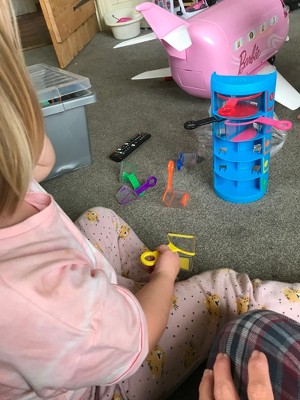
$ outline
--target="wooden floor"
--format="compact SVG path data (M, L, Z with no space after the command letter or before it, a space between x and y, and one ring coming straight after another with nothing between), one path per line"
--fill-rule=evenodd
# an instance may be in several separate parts
M26 50L51 44L52 43L50 35L42 12L36 12L34 13L26 14L22 15L17 18L22 44L23 49Z

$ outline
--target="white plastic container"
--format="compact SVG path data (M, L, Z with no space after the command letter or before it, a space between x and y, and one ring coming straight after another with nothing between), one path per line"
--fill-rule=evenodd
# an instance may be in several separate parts
M139 35L141 27L140 23L143 18L142 14L137 12L134 8L126 8L122 9L112 10L104 15L105 24L111 28L114 38L122 40L133 38ZM126 17L133 18L129 21L123 22L117 22L117 19Z

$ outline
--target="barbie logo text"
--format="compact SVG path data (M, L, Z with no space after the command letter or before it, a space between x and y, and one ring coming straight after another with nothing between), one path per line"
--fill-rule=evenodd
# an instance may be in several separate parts
M261 54L261 52L257 45L254 45L252 52L249 56L246 50L244 50L240 55L240 63L238 75L242 74L244 70L248 65L253 63L254 61L258 59Z

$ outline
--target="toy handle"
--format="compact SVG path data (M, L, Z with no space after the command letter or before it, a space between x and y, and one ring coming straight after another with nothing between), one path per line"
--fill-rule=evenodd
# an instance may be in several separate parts
M173 181L174 165L175 165L173 160L170 160L168 163L168 173L167 186L167 190L171 190L172 188Z
M150 267L154 266L156 262L159 255L159 252L157 251L147 251L143 253L142 254L140 257L141 262L146 266ZM172 252L175 252L179 250L171 243L170 243L167 245ZM151 259L146 259L149 258Z
M149 188L150 188L156 185L157 181L157 178L154 176L149 176L145 183L140 186L140 187L135 190L135 192L138 196L140 194Z
M173 160L170 160L168 163L168 171L167 186L162 198L162 202L167 206L169 206L166 204L168 204L166 200L172 191L172 182L173 178L174 166L175 165Z
M159 255L159 252L157 251L147 251L141 254L140 259L144 266L150 267L154 266L156 262ZM147 259L150 258L152 259Z
M271 118L264 117L260 117L255 121L257 122L268 125L272 126L280 130L288 130L292 128L292 124L290 121L286 120L278 120Z
M225 119L217 116L211 116L213 117L209 117L198 120L191 120L184 123L184 128L188 130L196 129L197 127L205 125L214 123L215 122L219 122Z
M281 130L287 130L291 129L292 125L291 121L285 120L276 120L272 118L262 117L260 117L253 120L249 120L245 122L232 122L229 120L227 120L223 123L228 126L239 126L248 125L257 122L262 124L269 125Z

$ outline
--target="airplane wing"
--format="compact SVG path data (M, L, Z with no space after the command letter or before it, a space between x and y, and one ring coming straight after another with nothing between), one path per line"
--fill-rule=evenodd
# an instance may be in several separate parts
M276 87L275 94L275 101L292 110L297 110L300 106L300 93L277 71ZM257 74L267 74L272 72L277 69L272 64L266 63L263 68L258 71Z
M147 71L137 75L131 78L133 80L151 79L156 78L161 78L170 77L172 76L171 71L169 67L165 67L167 68L163 68L155 70Z
M153 79L156 78L163 78L172 76L171 71L169 67L165 67L167 68L162 68L160 69L147 71L137 75L131 78L133 80ZM157 36L152 32L148 34L147 34L131 39L122 42L113 47L116 48L124 47L141 43L157 39Z
M277 71L276 87L275 94L275 100L279 103L288 108L292 110L297 110L300 106L300 94L281 74ZM169 67L155 70L147 71L137 75L131 78L133 80L152 79L159 78L163 78L167 77L172 76L171 71ZM267 74L272 72L277 69L272 65L266 63L256 74Z
M149 41L157 39L156 33L152 32L151 33L136 37L132 39L127 40L120 43L113 47L114 48L118 48L133 45Z

